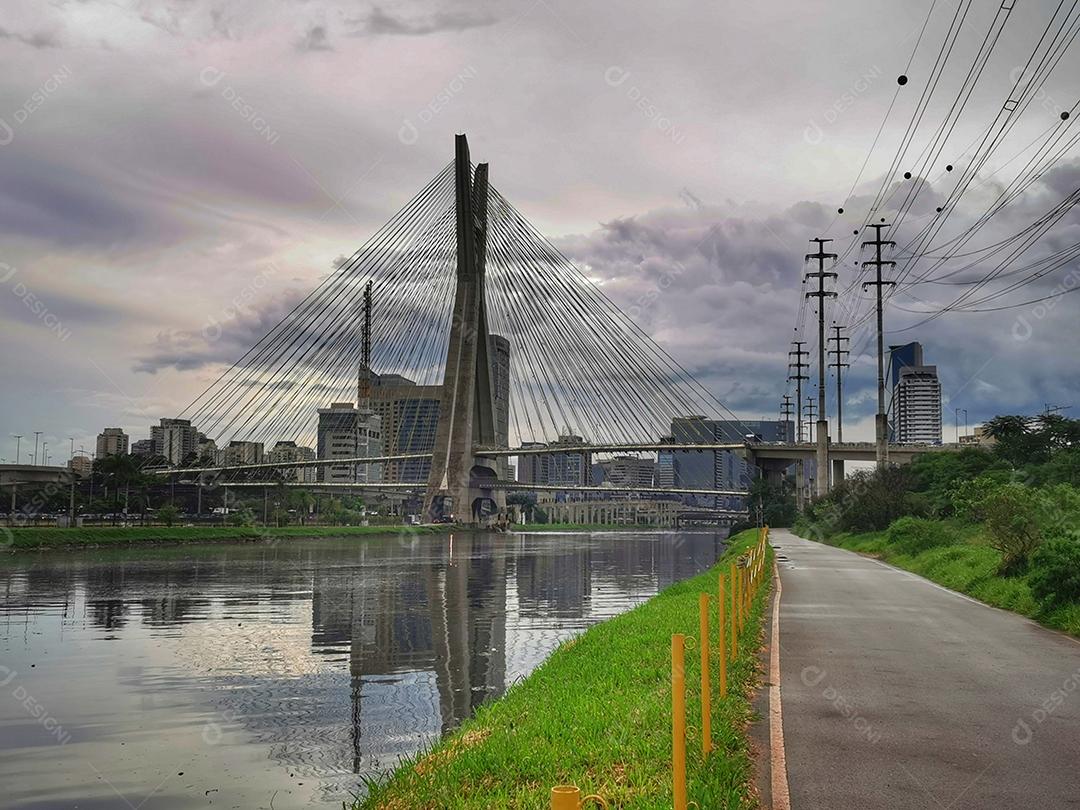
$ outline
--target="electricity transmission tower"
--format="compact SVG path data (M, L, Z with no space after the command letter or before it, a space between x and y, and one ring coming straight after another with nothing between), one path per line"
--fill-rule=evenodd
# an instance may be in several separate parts
M818 361L817 444L816 459L818 472L816 478L816 493L819 498L825 496L828 491L828 430L826 402L825 370L826 366L825 309L825 299L836 296L837 292L824 290L826 278L836 278L838 273L825 270L825 260L837 260L837 254L825 252L824 247L832 239L814 238L811 242L816 243L817 251L806 255L805 260L817 260L817 271L805 273L804 280L817 279L817 290L805 293L806 298L817 298L819 335L818 342Z
M843 348L843 344L849 342L850 338L841 334L845 326L835 325L829 327L834 331L834 335L828 338L829 343L835 343L835 347L828 351L834 356L834 362L828 365L836 370L836 384L837 442L842 442L842 369L850 367L850 363L843 362L843 358L850 354L849 350Z
M876 258L862 262L875 268L875 280L863 283L861 288L874 287L876 292L877 352L877 388L878 408L875 418L875 454L878 467L882 467L887 463L888 439L885 394L884 358L883 315L882 288L888 286L895 286L896 281L885 281L882 277L882 268L895 266L895 262L882 260L882 247L895 247L895 241L881 239L882 229L890 227L887 223L871 224L876 232L875 239L863 242L862 247L874 246Z
M791 421L794 414L793 410L794 406L789 395L785 393L781 407L781 415L785 422L785 435L786 433L786 424Z
M808 440L812 444L814 440L814 420L816 413L816 403L814 398L808 396L806 400L805 407L808 431L809 433Z
M802 348L807 341L792 341L794 349L788 353L789 357L795 356L795 361L789 361L789 371L794 367L795 375L789 374L788 379L796 381L796 402L800 405L796 408L797 420L797 441L801 442L803 438L803 426L801 406L802 398L802 382L810 378L802 373L809 366L802 359L810 354Z

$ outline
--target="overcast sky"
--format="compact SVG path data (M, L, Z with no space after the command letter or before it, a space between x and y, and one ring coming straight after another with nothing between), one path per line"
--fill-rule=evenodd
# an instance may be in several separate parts
M845 248L889 166L957 3L938 2L895 108L851 198L849 194L911 55L930 1L578 3L565 0L410 4L269 0L6 0L0 13L0 312L4 341L0 371L0 457L14 457L9 434L41 432L63 459L71 437L88 449L102 427L118 425L142 439L159 417L178 414L243 349L449 161L455 132L468 132L474 160L490 162L492 183L620 303L630 308L677 262L681 270L639 317L640 324L741 416L776 416L810 237L827 233ZM923 328L888 334L889 343L920 339L942 376L949 437L954 407L967 408L971 423L999 412L1035 412L1046 404L1079 406L1076 323L1080 297L1065 296L1046 306L987 313L950 313ZM962 167L969 147L1002 107L1013 70L1026 59L1057 3L1026 0L1006 28L943 154ZM960 232L1025 162L1023 148L1077 102L1080 53L1067 52L1039 99L997 151L941 238ZM982 231L975 245L991 244L1022 228L1080 184L1080 160L1070 153ZM940 94L942 103L953 97L999 4L979 3L967 19ZM848 439L872 435L873 360L857 356L847 391ZM926 284L893 301L915 311L952 298L961 288ZM930 216L953 178L934 165L913 215ZM1066 267L1001 304L1023 301L1079 279ZM1046 238L1055 249L1080 241L1077 217L1071 212ZM889 307L887 330L917 323L919 315ZM943 114L945 103L927 113L927 138ZM841 282L852 279L857 251L840 270Z

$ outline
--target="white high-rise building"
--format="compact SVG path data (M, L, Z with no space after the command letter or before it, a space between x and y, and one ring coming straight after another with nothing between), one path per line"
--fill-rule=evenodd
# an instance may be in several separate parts
M912 365L900 367L894 397L896 433L895 440L901 444L942 444L941 385L937 375L936 366Z

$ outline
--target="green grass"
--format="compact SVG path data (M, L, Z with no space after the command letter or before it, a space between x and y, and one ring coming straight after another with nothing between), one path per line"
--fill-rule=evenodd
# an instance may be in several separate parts
M990 605L1012 611L1038 621L1046 626L1080 636L1080 604L1051 609L1042 607L1032 594L1026 575L1004 577L997 574L1002 555L988 545L978 526L946 520L946 525L956 538L955 544L935 548L912 555L900 553L890 546L884 531L859 534L840 533L825 539L828 544L875 557Z
M743 552L756 540L756 530L737 535L718 568L672 586L634 610L593 627L560 647L526 679L511 687L502 698L481 707L475 716L429 751L403 763L386 781L370 786L370 793L355 808L540 808L548 806L550 787L568 783L604 797L612 808L671 808L671 634L698 635L698 594L706 590L715 593L717 569L726 571L735 554ZM722 703L713 691L713 751L706 761L701 754L699 648L687 645L688 723L693 727L688 744L689 796L703 808L739 808L756 806L749 785L752 773L746 730L752 714L749 698L757 683L756 660L766 589L761 590L744 631L739 660L729 667L729 695ZM711 646L714 682L718 657L715 641ZM715 604L711 630L715 639Z
M294 537L334 537L364 535L394 535L401 531L434 533L447 531L449 527L439 526L339 526L238 527L226 526L159 527L109 527L41 528L32 527L0 528L0 545L10 538L10 549L23 549L72 548L161 543L198 543L224 541L254 541Z

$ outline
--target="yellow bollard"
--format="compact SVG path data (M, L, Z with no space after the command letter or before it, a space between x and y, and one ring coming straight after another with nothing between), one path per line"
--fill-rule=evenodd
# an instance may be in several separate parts
M709 660L711 652L709 625L709 594L701 593L699 597L699 615L701 698L702 732L702 750L703 756L707 756L712 749L711 730L711 688Z
M721 572L718 577L718 626L719 648L719 694L721 700L726 699L727 693L727 648L725 614L725 593L724 576Z
M738 606L736 565L732 564L731 569L731 618L730 622L731 626L731 652L732 662L738 657Z
M585 802L594 801L600 806L604 808L608 806L606 801L598 795L592 795L582 798L580 789L576 786L566 785L561 785L551 788L550 805L550 810L581 810Z
M685 636L681 634L673 634L671 645L672 669L672 719L673 741L672 755L673 771L673 792L674 810L687 810L686 765L685 669L684 654Z
M752 595L749 580L749 569L745 569L744 575L747 580L746 586L743 590L744 606L743 617L744 615L744 625L748 618L751 605Z

